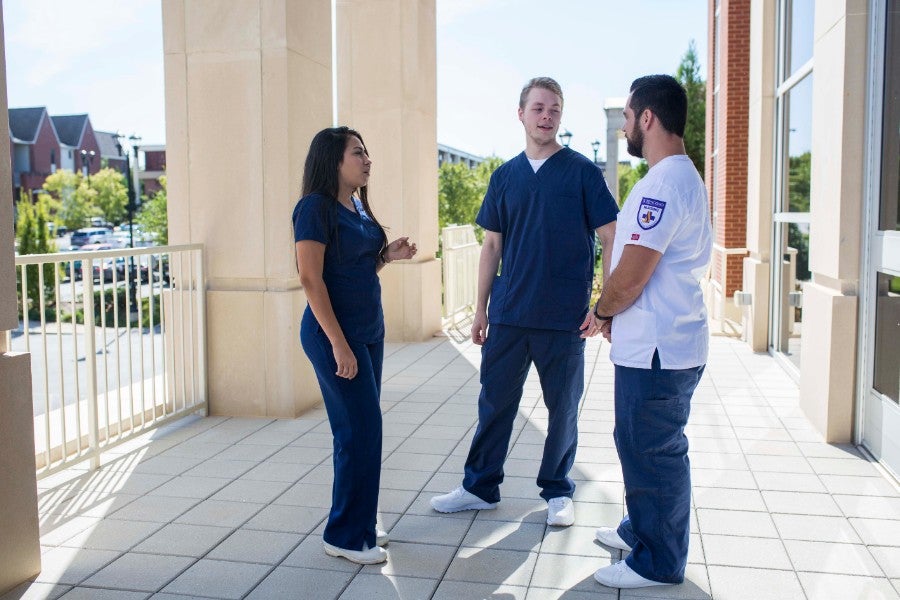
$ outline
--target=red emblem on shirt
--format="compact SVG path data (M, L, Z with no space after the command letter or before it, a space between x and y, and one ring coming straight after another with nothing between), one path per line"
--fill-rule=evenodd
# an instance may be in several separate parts
M631 240L637 240L640 238L640 234L636 233L633 233L631 236Z

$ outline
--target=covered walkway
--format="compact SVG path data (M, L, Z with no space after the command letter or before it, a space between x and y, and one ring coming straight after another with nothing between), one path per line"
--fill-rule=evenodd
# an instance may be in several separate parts
M604 342L589 341L586 392L580 415L580 444L573 478L577 480L575 525L567 529L549 528L535 482L547 418L536 376L530 376L510 450L502 502L495 511L441 515L430 509L429 497L457 486L476 421L479 348L443 337L419 344L388 344L384 380L384 455L380 504L382 526L390 532L389 561L383 565L362 567L323 554L320 537L330 500L331 436L322 408L295 420L190 417L157 431L105 458L100 472L71 471L39 482L44 570L33 583L25 584L2 598L52 598L104 600L214 598L288 599L585 599L604 598L765 599L897 598L900 587L900 493L896 484L855 448L824 444L797 407L799 389L770 356L753 354L743 342L719 336L712 340L710 363L695 397L689 427L694 486L694 514L687 580L682 586L618 592L593 582L593 571L621 557L592 540L595 526L614 524L623 516L623 485L611 434L613 372Z

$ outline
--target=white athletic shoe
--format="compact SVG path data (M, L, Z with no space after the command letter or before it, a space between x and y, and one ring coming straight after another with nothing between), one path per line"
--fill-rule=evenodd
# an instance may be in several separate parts
M672 585L667 583L650 580L643 577L630 568L627 564L625 560L621 561L600 569L595 572L594 579L603 585L612 588L637 588L666 585Z
M596 528L595 539L606 546L630 552L632 549L619 535L616 528L604 527Z
M489 503L465 490L461 485L449 493L433 497L430 502L432 507L437 511L443 513L451 513L468 510L490 510L496 508L497 503Z
M386 561L387 557L387 553L382 547L367 548L364 543L363 550L356 551L340 548L323 541L325 551L329 556L338 557L342 557L352 562L359 564L378 564Z
M575 512L574 505L570 497L562 497L550 498L547 502L548 506L548 512L546 521L548 525L564 527L571 526L575 520Z
M390 540L387 532L376 526L376 544L378 547L382 547L388 544Z

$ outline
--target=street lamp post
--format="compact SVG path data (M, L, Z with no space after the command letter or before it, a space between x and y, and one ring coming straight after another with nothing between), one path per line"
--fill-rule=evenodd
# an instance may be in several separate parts
M572 133L565 128L562 134L561 132L558 136L563 146L568 148L572 137L574 137Z
M82 167L84 176L90 181L90 167L94 158L96 155L95 151L82 149L80 152L82 159Z
M126 163L126 175L128 187L128 202L126 207L129 227L129 247L134 249L134 215L137 205L137 196L139 192L136 186L138 163L138 142L143 138L133 134L127 137L131 147L130 151L124 152ZM137 312L135 271L134 256L129 256L129 285L131 300L131 312ZM124 134L116 133L118 147L122 149L121 140L125 139ZM134 177L132 177L132 169L131 156L132 152L134 156Z
M601 142L595 139L591 144L592 149L594 154L594 162L596 166L598 163L598 153L601 146Z

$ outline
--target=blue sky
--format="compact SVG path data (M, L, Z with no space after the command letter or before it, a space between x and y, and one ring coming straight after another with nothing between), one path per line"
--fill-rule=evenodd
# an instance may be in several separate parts
M599 138L604 143L599 154L605 155L605 120L602 109L606 97L624 97L631 80L646 73L673 73L691 39L695 40L705 75L707 2L702 0L578 0L437 0L438 141L475 154L511 157L521 150L525 142L516 114L519 89L531 76L550 75L562 84L566 101L562 124L573 133L572 147L592 157L590 142ZM159 0L6 0L3 5L9 106L14 107L46 105L52 114L89 113L96 129L140 134L144 144L165 143L161 10Z

